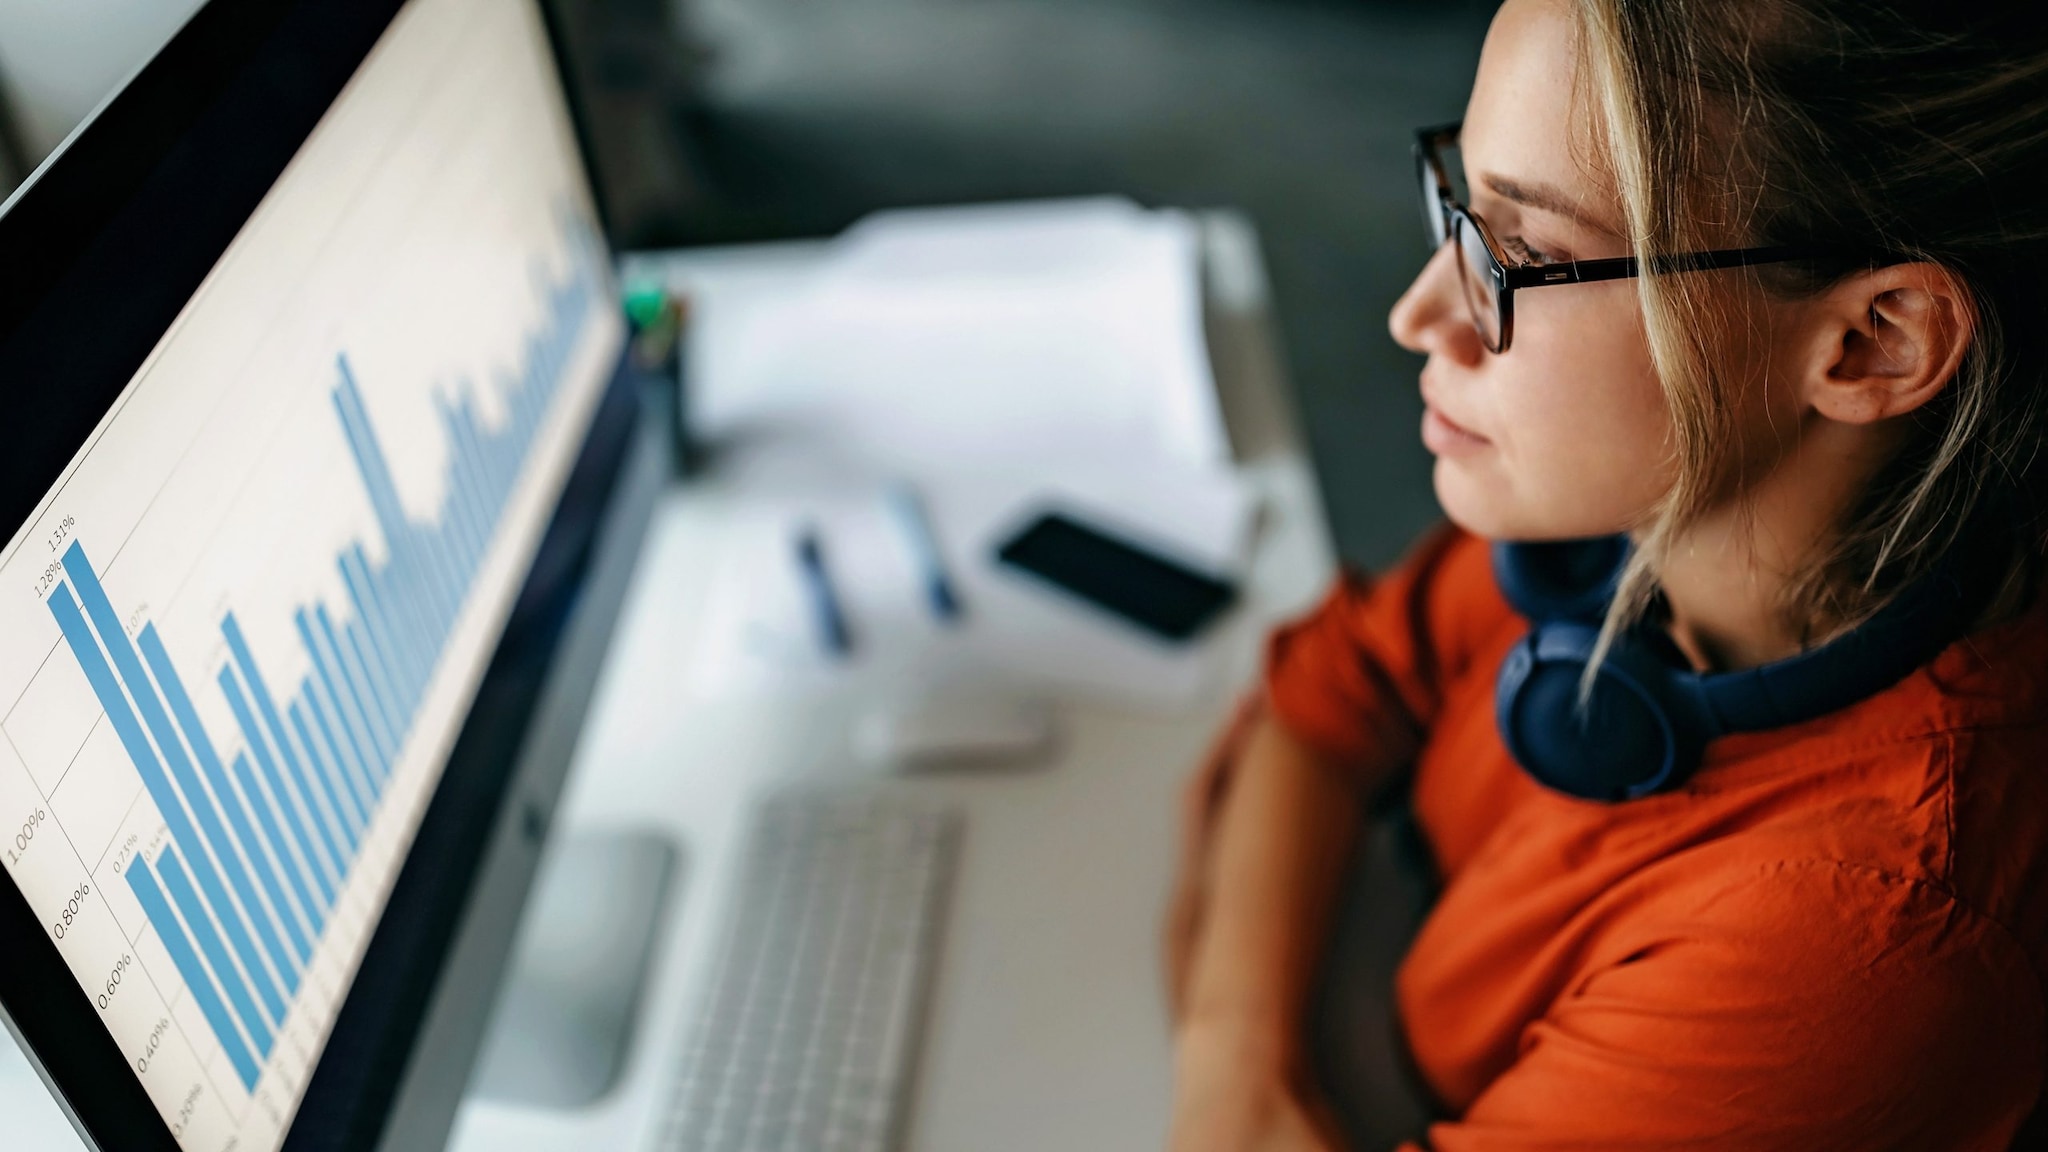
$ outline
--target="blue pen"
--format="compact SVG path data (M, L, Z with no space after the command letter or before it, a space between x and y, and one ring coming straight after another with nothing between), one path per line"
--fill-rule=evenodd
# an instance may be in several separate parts
M811 601L823 645L828 654L838 658L850 657L853 647L852 637L841 601L829 575L819 535L815 527L807 525L800 531L796 541L798 568Z
M886 499L895 517L909 541L914 558L920 569L927 599L935 616L943 623L954 623L963 615L962 606L944 561L935 532L924 505L915 490L908 485L898 483L887 489Z

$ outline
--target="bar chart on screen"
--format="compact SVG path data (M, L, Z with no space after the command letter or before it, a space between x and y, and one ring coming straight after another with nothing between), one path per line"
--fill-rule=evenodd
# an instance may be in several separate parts
M273 692L231 610L219 625L230 658L213 679L234 717L237 747L217 749L153 623L144 622L131 643L79 539L64 547L61 579L46 603L169 832L154 852L134 852L122 873L245 1087L252 1091L341 888L345 884L441 647L486 544L588 302L588 284L578 276L553 290L550 330L530 343L526 368L510 393L512 420L486 432L468 408L442 411L452 473L438 523L409 522L345 357L339 361L334 403L390 553L381 564L371 562L361 541L352 541L334 557L349 595L344 605L311 604L293 614L311 672L284 697Z
M336 541L329 558L339 596L295 605L286 629L298 648L290 682L258 658L233 604L219 612L211 666L178 661L147 609L118 610L95 563L104 545L64 517L38 591L64 642L51 658L83 677L98 718L141 788L115 790L132 807L109 854L72 883L50 927L61 946L105 971L88 989L106 1010L148 999L151 1037L140 1048L167 1062L173 1000L213 1042L234 1084L252 1096L283 1045L302 1061L329 1022L345 962L321 950L352 956L369 924L361 913L375 898L348 899L366 867L368 888L380 889L397 854L387 846L378 860L371 845L430 684L588 318L593 296L590 259L578 259L544 291L543 325L524 342L522 360L498 380L499 419L493 424L468 400L434 402L444 461L440 507L427 519L408 512L352 364L344 352L332 363L331 414L375 523L373 534ZM5 846L18 877L47 859L61 869L63 833L45 796L24 797L27 773L0 772L0 805L29 813ZM207 723L204 702L229 723Z
M415 2L297 157L35 513L0 552L0 865L39 919L102 1023L182 1148L249 1152L281 1145L371 939L624 338L605 251L533 10L481 0Z

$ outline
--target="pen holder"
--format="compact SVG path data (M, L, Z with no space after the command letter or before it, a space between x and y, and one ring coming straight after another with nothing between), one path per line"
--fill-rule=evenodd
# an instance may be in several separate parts
M688 398L688 337L691 314L689 298L657 286L639 286L626 291L624 303L631 333L629 354L637 370L659 380L672 401L672 433L674 465L678 474L688 477L702 464L704 450L691 434Z

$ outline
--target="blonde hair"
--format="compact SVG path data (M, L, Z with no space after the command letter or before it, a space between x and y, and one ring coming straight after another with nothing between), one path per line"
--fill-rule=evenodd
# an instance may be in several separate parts
M1914 417L1908 442L1843 518L1830 545L1790 582L1782 618L1808 640L1864 619L1936 565L1966 523L2001 577L1984 618L2013 613L2033 595L2044 550L2041 452L2048 262L2048 19L2014 5L1952 0L1575 0L1581 86L1639 258L1741 244L1810 245L1845 255L1744 272L1644 274L1637 282L1649 343L1671 417L1676 482L1636 534L1638 545L1604 629L1601 650L1653 600L1658 565L1684 530L1725 499L1738 469L1734 390L1722 349L1751 321L1739 301L1744 284L1781 296L1811 293L1873 264L1923 260L1944 267L1964 290L1975 333L1956 378Z

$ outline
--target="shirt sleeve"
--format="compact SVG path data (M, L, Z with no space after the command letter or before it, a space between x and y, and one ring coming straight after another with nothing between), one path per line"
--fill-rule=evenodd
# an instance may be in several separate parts
M1518 1055L1457 1121L1430 1128L1432 1152L1691 1149L1754 1152L1937 1152L2006 1149L2034 1106L2043 1076L2044 1021L2040 984L2018 940L1927 884L1832 861L1775 864L1747 883L1711 892L1649 933L1627 956L1595 970L1522 1034Z
M1354 761L1376 756L1411 757L1438 712L1444 684L1464 669L1476 647L1512 615L1494 585L1487 543L1447 524L1426 535L1404 561L1381 579L1347 571L1315 611L1272 635L1266 654L1266 689L1274 712L1299 738L1340 759Z

